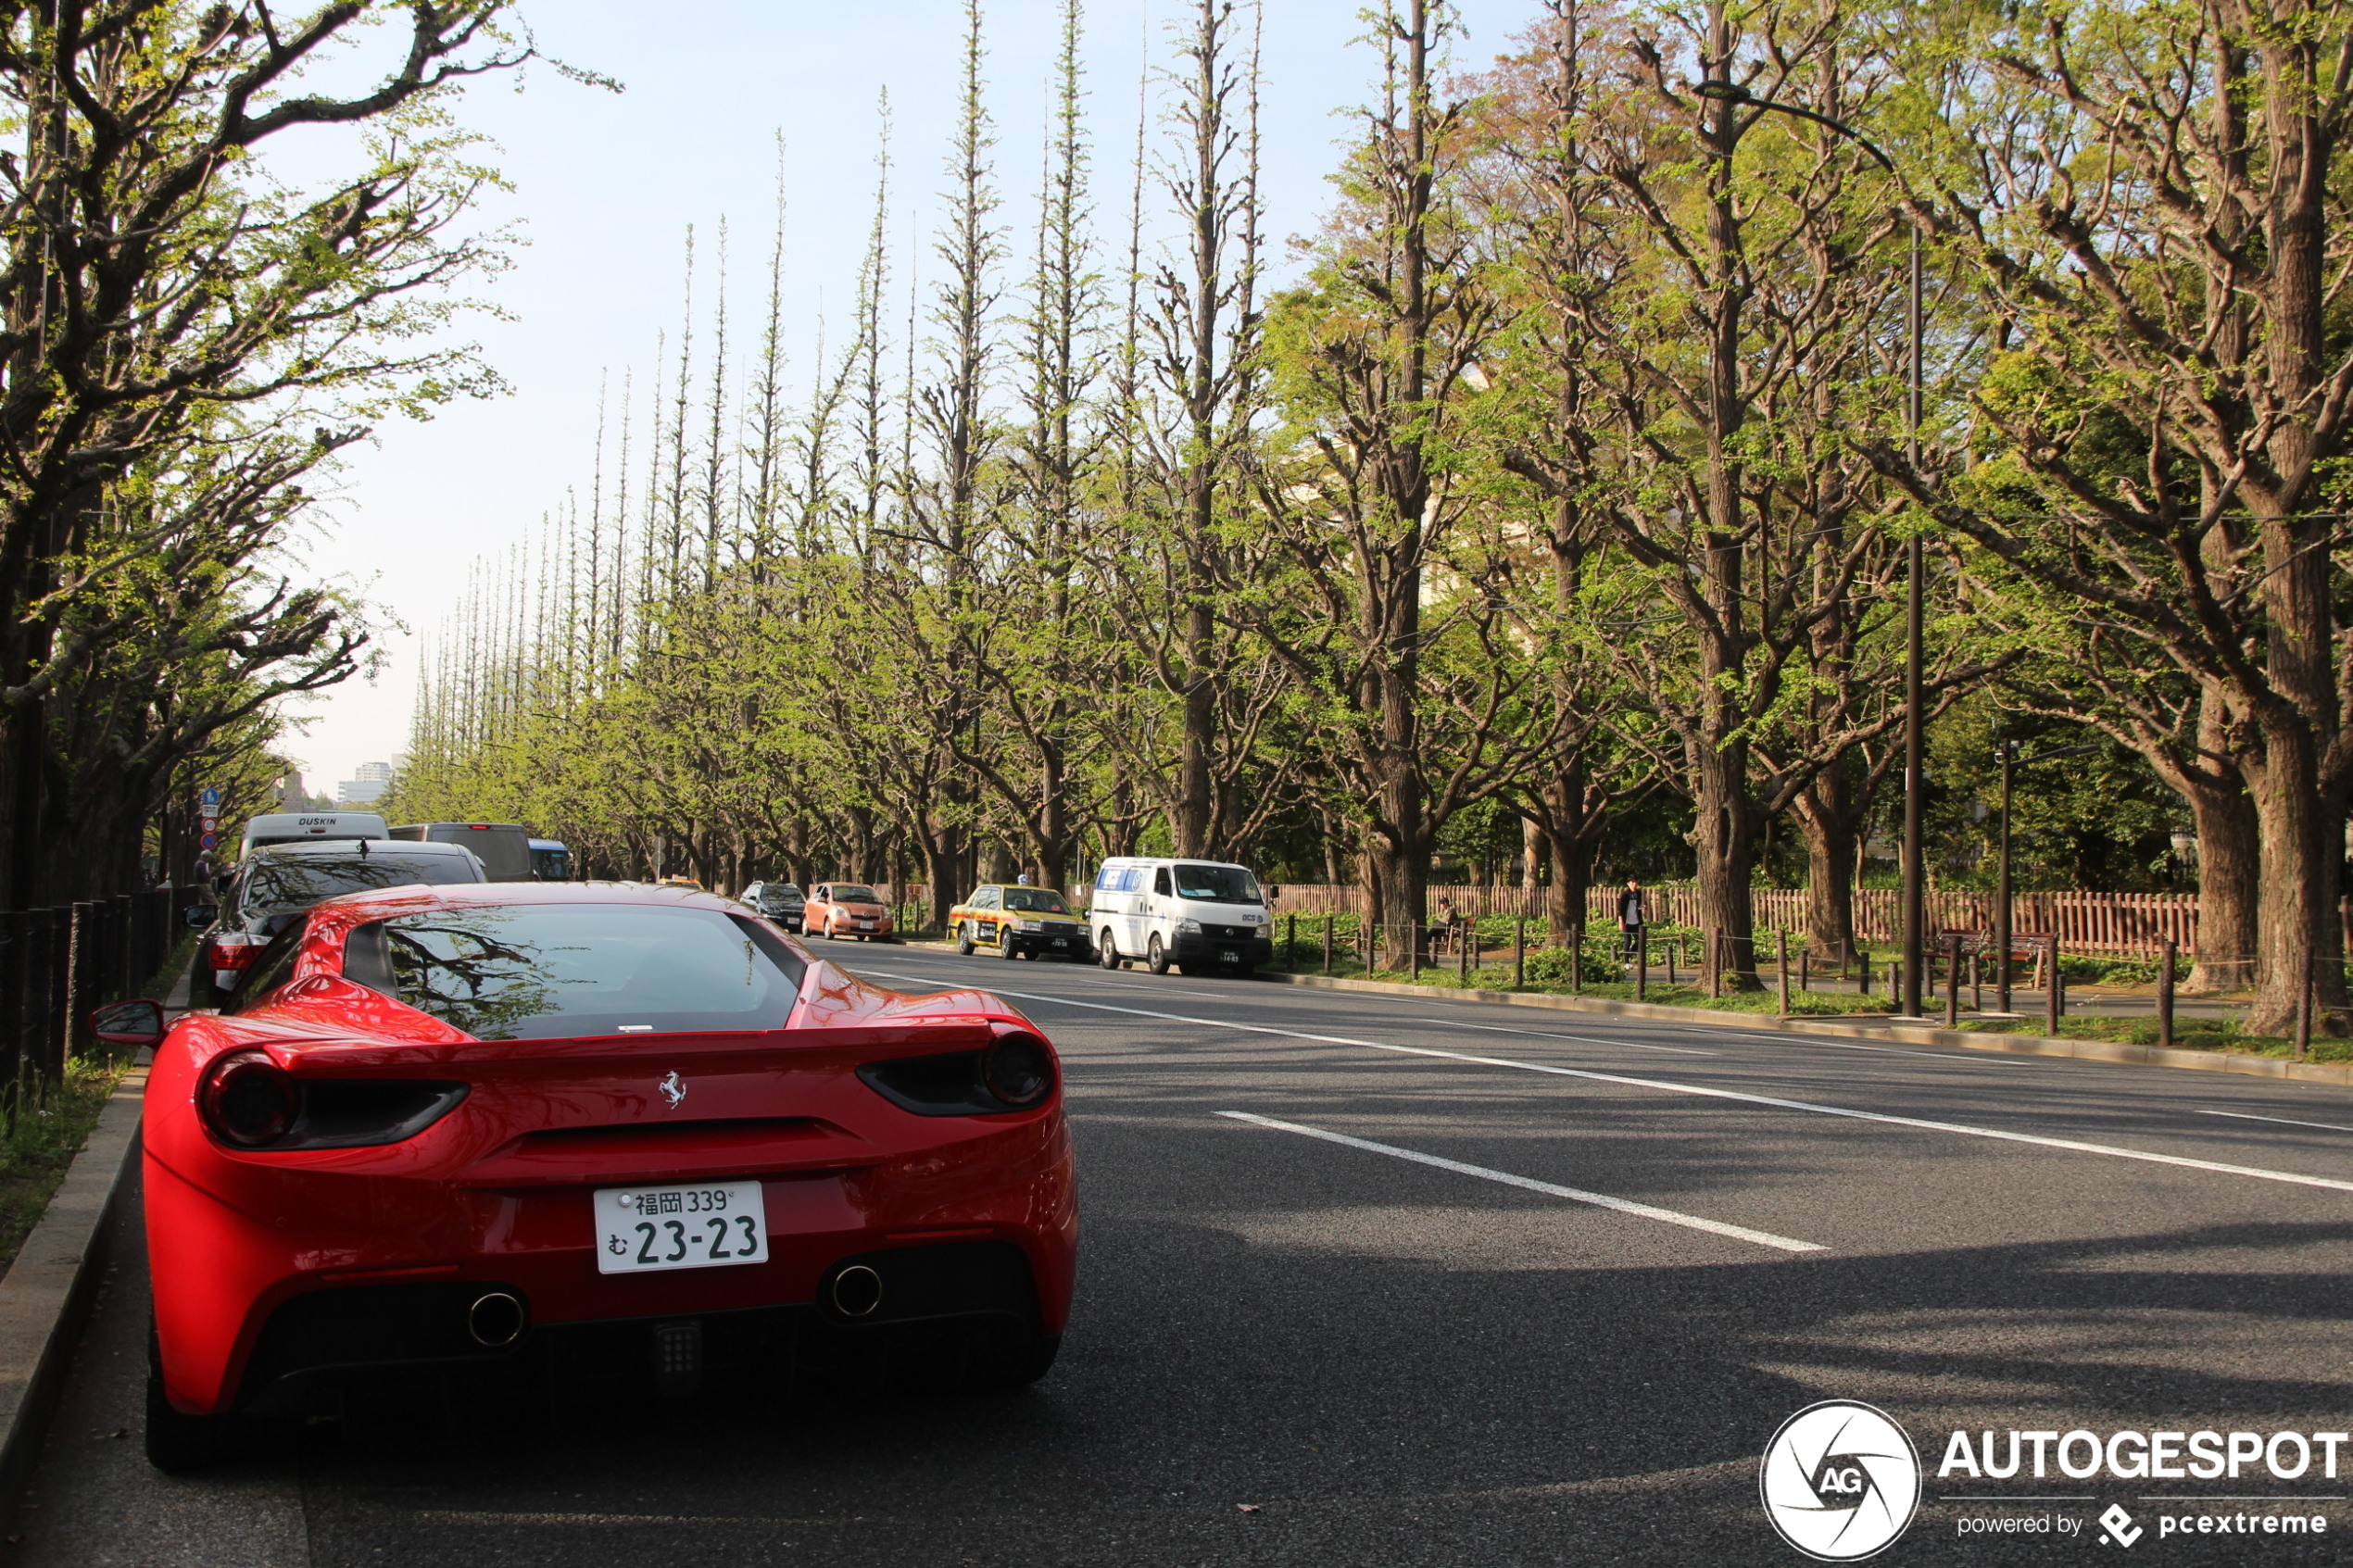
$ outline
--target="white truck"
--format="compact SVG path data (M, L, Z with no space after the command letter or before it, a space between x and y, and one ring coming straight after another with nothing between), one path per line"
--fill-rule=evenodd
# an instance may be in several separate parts
M1272 922L1265 894L1252 872L1240 865L1176 858L1120 857L1104 860L1093 886L1089 920L1099 962L1110 970L1139 958L1157 975L1176 966L1188 974L1223 973L1245 976L1273 960Z
M240 863L257 848L285 843L389 839L391 834L382 815L356 812L263 813L246 821L238 854Z

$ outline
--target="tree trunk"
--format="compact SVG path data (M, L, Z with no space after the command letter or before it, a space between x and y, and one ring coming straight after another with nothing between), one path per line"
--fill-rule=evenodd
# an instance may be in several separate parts
M2317 1021L2340 1033L2346 997L2335 885L2344 854L2341 812L2326 811L2317 787L2317 758L2305 724L2295 719L2265 724L2263 751L2252 792L2260 834L2256 996L2246 1025L2250 1034L2278 1037L2294 1032L2304 959L2313 956Z
M1755 836L1747 787L1747 746L1736 744L1702 748L1696 794L1698 809L1694 838L1698 855L1696 882L1699 903L1699 924L1723 957L1710 961L1721 967L1723 984L1728 990L1761 989L1755 964L1752 890Z
M1861 812L1851 772L1851 759L1843 758L1822 771L1794 803L1808 854L1807 945L1816 963L1843 967L1855 958L1853 901Z
M2184 989L2194 993L2246 990L2253 986L2257 970L2259 847L2258 815L2253 802L2244 791L2201 788L2183 791L2193 811L2198 843L2197 932L2193 966Z

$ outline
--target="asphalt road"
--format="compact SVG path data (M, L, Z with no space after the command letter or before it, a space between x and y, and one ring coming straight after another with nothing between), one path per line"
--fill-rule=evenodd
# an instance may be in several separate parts
M2104 1553L2172 1562L2353 1562L2353 1477L2294 1481L1971 1481L1935 1473L1953 1430L2345 1430L2353 1424L2353 1092L2157 1069L1894 1047L1675 1024L837 945L824 955L887 985L985 984L1017 1000L1063 1050L1085 1223L1077 1303L1060 1364L1041 1386L1013 1396L751 1406L720 1397L524 1432L411 1431L346 1440L323 1428L302 1451L183 1479L149 1472L136 1447L145 1289L132 1213L21 1524L20 1562L69 1565L811 1565L1797 1563L1759 1507L1759 1455L1780 1423L1817 1399L1864 1399L1903 1423L1929 1465L1921 1510L1880 1562L2047 1562ZM2322 1515L2324 1537L2158 1536L2166 1511ZM2135 1515L2136 1546L2120 1552L2091 1522L2112 1502ZM2050 1522L2051 1534L1961 1534L2002 1515Z

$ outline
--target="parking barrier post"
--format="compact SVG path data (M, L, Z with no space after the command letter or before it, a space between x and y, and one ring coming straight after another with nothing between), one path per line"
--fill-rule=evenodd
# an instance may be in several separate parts
M1810 991L1810 940L1801 947L1800 958L1800 977L1799 987L1801 991Z
M1859 970L1858 995L1867 996L1871 994L1869 961L1869 955L1868 949L1858 951Z
M1333 959L1333 930L1336 915L1327 912L1324 925L1323 940L1322 972L1327 976L1331 973Z
M1467 987L1472 968L1471 958L1471 947L1476 939L1473 927L1457 923L1454 932L1457 947L1457 961L1458 984Z
M2061 972L2058 939L2055 932L2046 939L2045 1035L2056 1035L2063 1009L2063 977Z
M1406 943L1409 949L1408 983L1417 985L1421 955L1420 930L1417 922L1407 922L1404 929Z
M2170 1047L2175 1045L2175 992L2174 967L2177 947L2173 940L2166 940L2160 944L2159 965L2157 985L2157 1008L2160 1047Z
M1514 979L1514 989L1518 990L1525 986L1525 950L1526 917L1518 918L1516 928Z
M1582 926L1571 927L1571 975L1573 995L1581 995L1582 985L1581 960L1584 931Z
M1677 960L1681 948L1681 938L1679 935L1667 943L1667 984L1671 988L1679 985Z
M1959 980L1961 951L1961 936L1957 933L1948 933L1945 1022L1948 1029L1957 1026Z
M1285 962L1287 971L1296 972L1296 912L1287 915L1286 951Z
M1789 1015L1791 1008L1788 931L1784 928L1777 928L1779 955L1778 972L1780 1013L1785 1017Z
M1637 1000L1646 999L1649 960L1649 937L1641 935L1638 939Z
M2300 965L2300 981L2296 1024L2295 1059L2300 1061L2308 1057L2311 1031L2314 994L2314 954L2308 947L2302 956Z
M1969 955L1969 966L1971 995L1971 1007L1973 1011L1982 1012L1982 949Z
M1904 970L1901 960L1893 960L1888 964L1890 1011L1893 1016L1901 1005L1901 998L1906 995L1903 977Z

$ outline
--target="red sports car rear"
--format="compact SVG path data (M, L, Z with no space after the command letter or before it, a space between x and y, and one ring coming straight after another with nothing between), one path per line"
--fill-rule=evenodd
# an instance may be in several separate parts
M354 895L318 905L261 954L227 1012L184 1017L158 1048L144 1116L145 1209L157 1311L149 1454L167 1467L204 1461L246 1417L327 1411L352 1378L457 1374L681 1395L704 1381L891 1369L900 1386L1012 1385L1050 1366L1068 1311L1076 1242L1075 1183L1056 1058L1039 1032L1002 1001L973 990L914 997L883 990L809 956L776 929L709 894L626 885L507 884Z

